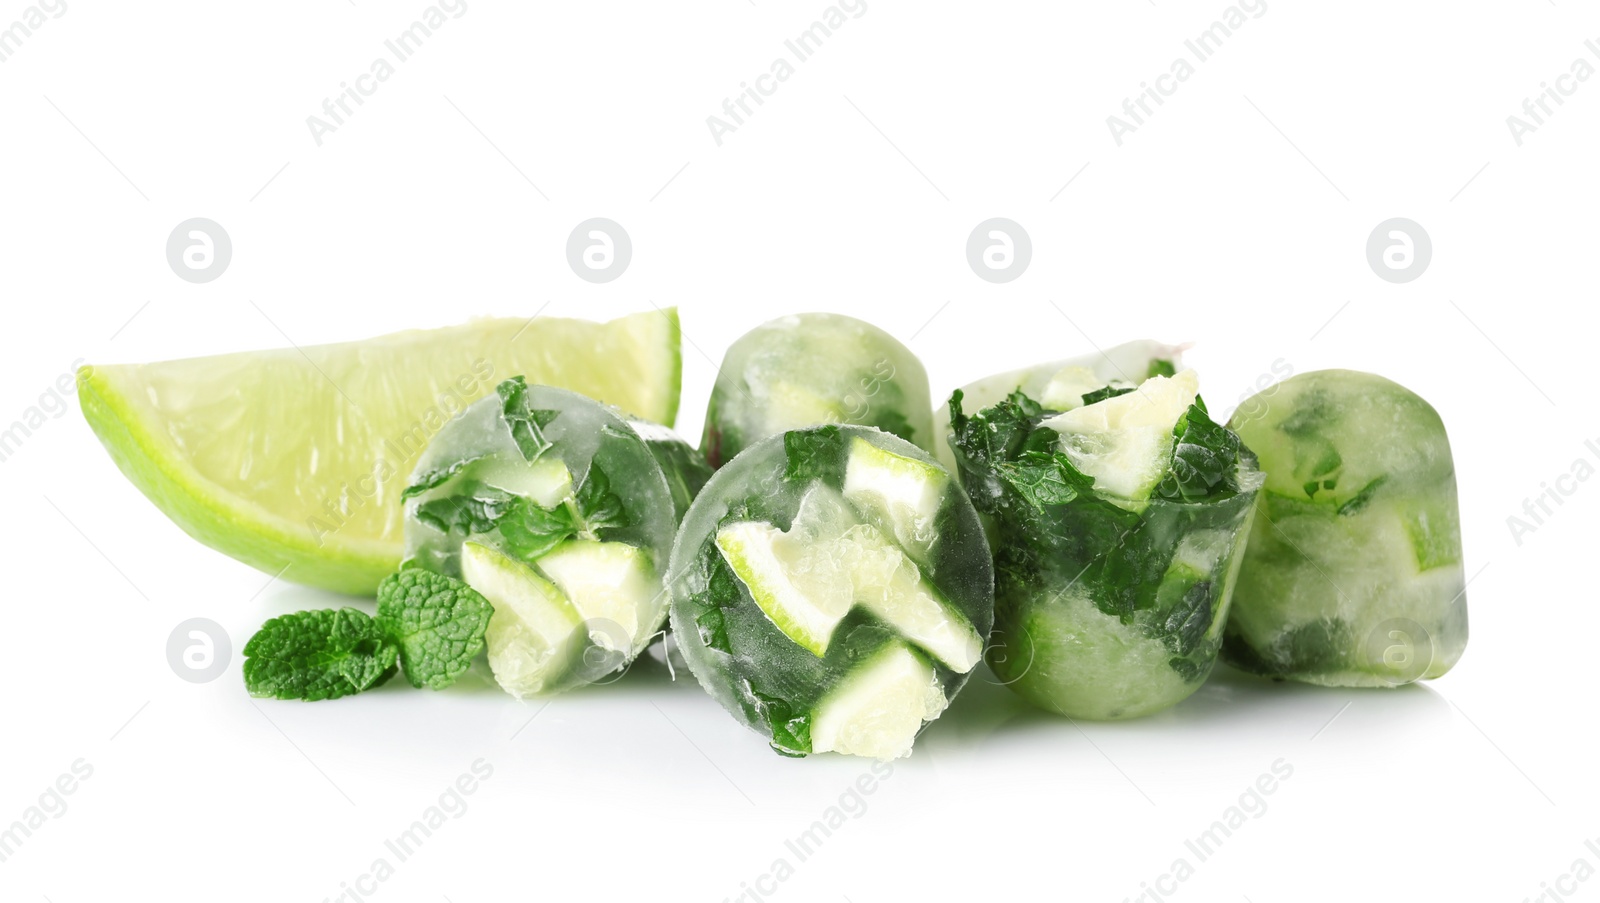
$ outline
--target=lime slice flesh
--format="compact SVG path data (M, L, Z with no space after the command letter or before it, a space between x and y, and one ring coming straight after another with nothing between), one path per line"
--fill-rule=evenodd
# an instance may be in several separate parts
M1135 391L1076 408L1043 421L1042 426L1051 427L1062 435L1062 448L1078 469L1095 480L1095 489L1101 493L1135 501L1146 500L1165 475L1172 450L1173 427L1194 401L1198 392L1198 379L1194 370L1184 370L1173 377L1155 376L1143 382Z
M640 651L657 629L666 613L660 584L646 551L625 543L574 539L562 543L536 561L536 565L566 596L577 610L590 623L590 632L595 642L611 650L632 653Z
M826 655L834 631L853 605L862 605L922 649L958 673L969 671L981 656L981 640L968 621L942 601L904 550L873 525L853 521L843 500L827 486L815 483L804 498L787 534L766 521L728 522L717 531L716 545L756 603L780 631L819 658Z
M936 465L887 451L859 437L853 437L850 443L843 492L844 497L877 526L884 529L923 567L932 560L932 547L937 534L934 521L941 507L949 478L948 473Z
M467 584L484 595L494 609L485 634L489 663L498 683L518 699L540 694L559 685L574 667L587 638L582 617L560 590L527 566L479 543L468 542L463 545L462 572Z
M841 752L885 760L909 755L914 740L923 723L937 718L948 703L931 667L905 646L893 643L844 678L817 706L812 729L813 752Z
M799 569L792 560L804 556L804 549L796 549L785 533L766 522L735 522L723 526L716 535L716 543L722 555L749 590L754 601L780 631L819 658L825 655L833 632L853 603L849 578L837 568Z
M185 532L221 552L284 579L353 594L370 594L401 559L403 511L399 495L424 445L447 419L512 375L577 391L641 417L669 425L676 419L681 379L680 331L674 308L599 323L557 318L480 319L457 327L403 332L359 342L251 352L139 365L87 366L79 370L79 396L85 417L124 474Z

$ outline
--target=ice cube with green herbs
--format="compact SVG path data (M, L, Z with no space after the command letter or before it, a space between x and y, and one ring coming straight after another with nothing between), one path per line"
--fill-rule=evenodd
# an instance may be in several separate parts
M1183 700L1198 688L1214 665L1261 474L1239 437L1212 421L1200 396L1195 371L1152 366L1143 382L1104 384L1082 365L1071 365L1037 383L1044 402L1020 390L971 415L959 390L950 401L950 444L967 492L988 523L996 575L996 628L986 657L999 680L1041 708L1080 719L1122 719L1158 712Z
M776 434L745 450L716 473L686 515L672 554L671 613L674 637L698 681L728 711L787 755L833 752L885 759L908 755L919 730L939 716L979 662L993 619L993 570L977 514L951 475L925 451L886 432L857 426L826 425Z
M1394 686L1442 675L1460 658L1468 638L1467 611L1455 472L1448 436L1438 413L1423 398L1382 376L1349 370L1322 370L1296 375L1243 402L1229 424L1258 454L1267 476L1226 630L1223 657L1234 666L1265 675L1333 686Z
M1134 340L1100 351L999 373L976 380L961 387L965 408L977 412L996 404L1019 391L1050 409L1063 411L1083 405L1083 395L1105 387L1128 388L1153 375L1171 375L1182 368L1181 356L1186 346L1176 346L1149 340ZM941 406L933 412L936 455L953 472L957 466L949 446L950 423L948 406Z
M512 378L443 427L422 456L405 492L406 564L459 578L486 598L494 609L485 634L490 667L501 686L516 697L551 693L604 678L625 668L660 630L667 612L662 576L679 519L710 471L694 450L664 427L639 421L581 395Z
M878 427L931 452L934 438L928 380L922 364L910 350L883 330L852 317L825 313L803 313L772 320L739 337L727 350L708 405L701 449L713 467L721 466L747 447L767 437L790 430L831 423Z

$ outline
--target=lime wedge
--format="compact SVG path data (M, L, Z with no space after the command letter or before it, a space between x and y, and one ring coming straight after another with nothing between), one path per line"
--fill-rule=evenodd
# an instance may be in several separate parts
M948 472L934 464L886 451L858 436L851 439L842 494L876 526L888 533L920 564L925 567L932 561L932 547L937 534L934 521L942 505L949 478Z
M560 590L526 566L486 546L467 541L462 550L462 574L468 585L482 594L494 608L485 634L489 663L499 685L519 699L560 688L572 672L588 639L582 617Z
M535 564L565 595L590 625L592 640L608 649L632 655L642 650L665 618L666 609L660 581L645 550L625 543L575 539L564 542L538 559Z
M942 600L905 553L874 527L864 524L847 530L830 552L850 562L855 600L891 626L905 638L957 673L967 673L982 657L982 640L968 620Z
M893 642L845 676L816 706L811 735L813 752L835 752L886 759L908 756L916 735L924 722L937 718L948 703L932 668L910 649Z
M725 524L715 536L716 545L740 581L748 588L755 603L780 631L819 658L825 656L832 633L854 602L849 578L835 562L814 568L805 567L806 552L804 545L769 523L750 521Z
M760 610L787 636L819 658L826 655L835 629L855 604L864 606L893 629L953 670L962 674L972 669L982 655L981 639L966 619L943 601L904 550L871 524L854 522L843 499L824 484L814 484L804 497L788 533L761 521L730 522L719 529L715 542L739 580L744 583Z
M207 545L281 578L353 594L369 594L400 562L403 540L401 492L421 451L444 422L508 377L567 388L618 406L630 414L670 425L677 412L681 371L680 332L675 309L638 314L603 323L553 318L480 319L457 327L403 332L359 342L232 354L140 365L87 366L79 370L79 394L84 415L124 474L186 532Z
M1062 436L1061 447L1079 470L1094 479L1097 492L1127 500L1140 501L1147 499L1166 474L1172 451L1174 426L1198 396L1198 378L1194 370L1185 370L1172 377L1154 376L1144 381L1136 390L1073 409L1043 421L1041 425L1055 429Z

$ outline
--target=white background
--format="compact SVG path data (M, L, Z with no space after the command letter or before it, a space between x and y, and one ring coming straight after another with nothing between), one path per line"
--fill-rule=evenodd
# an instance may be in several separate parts
M1104 122L1224 10L1224 3L900 3L872 0L719 148L704 122L824 10L821 1L498 5L472 0L319 148L304 122L424 9L419 2L69 3L0 64L0 288L6 319L0 423L21 417L75 360L120 362L349 339L487 314L600 317L677 304L685 331L682 431L697 438L715 364L732 339L763 320L800 309L851 312L894 332L925 360L937 398L971 377L1142 337L1191 342L1208 398L1225 413L1275 367L1377 370L1431 399L1452 431L1460 482L1473 638L1458 668L1432 685L1379 693L1271 685L1225 671L1175 711L1127 724L1076 724L1035 713L979 677L851 819L803 864L783 846L844 796L868 763L835 757L779 759L692 685L645 665L614 686L524 706L479 679L438 694L401 685L327 705L250 701L238 677L237 650L266 617L339 600L279 583L190 541L121 477L71 405L0 465L8 562L1 634L0 824L11 822L80 757L94 773L0 868L4 900L306 900L334 899L476 759L494 767L468 807L375 889L376 900L651 899L719 901L758 886L792 900L1133 899L1185 856L1195 874L1165 888L1180 900L1527 899L1558 883L1576 899L1600 899L1600 879L1563 879L1581 858L1600 868L1600 792L1594 776L1594 542L1600 481L1588 481L1519 545L1506 520L1600 443L1593 370L1600 77L1585 83L1519 148L1505 119L1600 40L1600 14L1578 2L1269 4L1119 147ZM592 215L621 221L635 243L632 267L606 286L579 281L563 258L567 232ZM173 676L163 646L174 625L197 615L227 626L236 655L222 679L196 686ZM195 215L222 222L235 244L230 269L205 286L179 281L163 256L168 232ZM1423 223L1435 245L1431 267L1411 284L1381 282L1364 259L1368 232L1395 215ZM1033 264L1011 284L980 282L963 255L975 223L1011 217L1032 234ZM1294 769L1256 817L1203 864L1185 846L1279 758ZM763 878L781 855L795 867L785 882Z

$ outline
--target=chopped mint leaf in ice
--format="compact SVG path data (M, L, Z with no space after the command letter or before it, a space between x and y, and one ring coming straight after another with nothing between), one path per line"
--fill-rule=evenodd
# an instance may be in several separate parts
M811 728L811 716L809 712L799 711L789 702L779 697L761 693L751 688L750 693L757 701L760 714L767 724L772 734L771 747L784 756L798 757L809 755L812 751Z
M611 490L610 480L597 464L591 464L588 474L576 494L575 503L585 531L598 537L601 530L617 529L628 526L629 519L620 497Z
M610 482L602 469L592 464L583 484L571 501L547 509L524 497L517 497L510 502L505 514L494 521L509 550L524 561L533 562L573 536L583 534L586 538L603 539L602 532L629 526L629 516L619 496L610 490Z
M469 535L487 532L495 527L517 503L517 497L479 481L470 479L462 481L458 491L453 494L429 500L417 506L415 516L422 522L442 532Z
M571 509L564 504L553 508L544 508L525 498L518 498L498 524L501 536L505 539L509 550L522 560L531 562L542 556L573 535L578 530Z
M1036 509L1071 502L1081 494L1092 489L1094 480L1080 472L1066 455L1058 452L1025 451L1015 461L996 463L995 470L1026 502Z
M1350 516L1358 513L1366 507L1380 487L1388 481L1390 475L1384 474L1375 478L1348 500L1338 507L1337 513L1342 516Z
M696 598L702 611L695 619L699 634L705 646L730 655L732 651L728 636L726 620L722 610L724 606L736 604L740 598L739 581L724 556L720 554L714 554L708 557L710 562L706 588L697 594Z
M1211 420L1202 401L1198 399L1173 428L1174 446L1170 470L1156 489L1157 497L1174 500L1197 501L1238 492L1238 474L1241 443L1236 434Z
M524 376L516 376L497 384L496 391L503 403L502 415L524 459L531 462L536 460L553 445L543 434L543 429L557 417L558 411L534 408L528 397L528 387Z
M1014 392L1004 401L969 417L962 410L963 391L957 389L949 399L950 421L952 434L951 448L964 459L974 477L981 476L1010 460L1029 438L1044 410L1039 404L1020 392ZM982 493L973 493L973 501L980 511L986 510L985 504L993 500Z
M1082 395L1083 406L1087 406L1134 391L1134 387L1124 386L1114 386L1109 385Z
M787 462L783 478L790 482L813 480L830 473L838 467L843 455L843 444L838 427L829 425L818 429L785 432L783 440Z
M483 455L471 455L455 461L447 465L431 469L421 475L415 476L401 494L403 500L422 494L443 484L452 478L468 465L483 458Z

